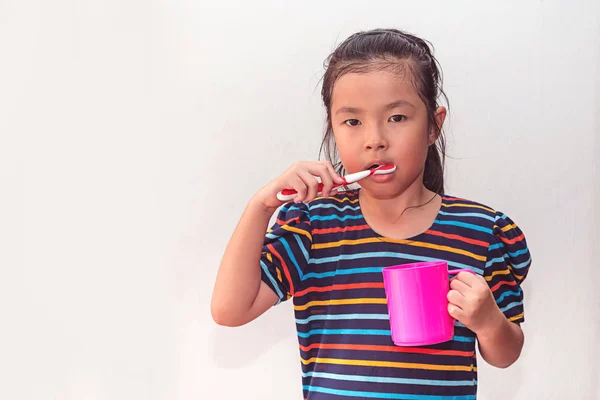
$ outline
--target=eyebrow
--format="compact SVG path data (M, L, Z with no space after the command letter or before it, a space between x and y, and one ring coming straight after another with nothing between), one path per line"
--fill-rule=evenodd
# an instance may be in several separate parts
M399 107L409 107L416 108L413 104L405 100L399 100L389 104L384 107L385 110L388 110ZM361 113L362 109L355 107L345 106L338 109L335 113L336 115L344 113L356 114Z

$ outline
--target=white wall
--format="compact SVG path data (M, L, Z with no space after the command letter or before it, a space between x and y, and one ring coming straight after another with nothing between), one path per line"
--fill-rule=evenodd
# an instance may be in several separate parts
M323 124L318 85L324 59L336 44L358 29L395 26L432 40L443 67L451 106L449 180L450 193L484 202L511 215L525 230L535 260L526 285L526 344L522 358L508 370L480 367L480 398L484 400L533 399L600 399L600 326L599 265L600 143L600 7L597 1L406 2L312 1L177 1L5 0L0 2L0 289L0 399L113 399L301 399L299 365L291 304L279 306L254 323L239 329L218 328L210 319L209 298L222 251L249 196L295 160L316 158Z

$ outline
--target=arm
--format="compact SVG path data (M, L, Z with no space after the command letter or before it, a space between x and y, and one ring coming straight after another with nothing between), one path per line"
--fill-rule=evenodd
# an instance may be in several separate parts
M274 210L263 206L259 202L251 201L247 206L227 246L220 265L212 296L211 307L212 317L217 324L228 326L238 326L248 323L262 314L277 301L277 296L266 284L262 283L259 263L264 236L271 216Z
M524 342L524 335L519 324L524 320L523 295L521 285L528 273L531 263L531 256L523 232L509 217L500 212L496 212L495 222L486 260L483 276L457 276L458 280L450 284L452 288L464 293L468 300L463 304L466 312L461 314L462 322L477 334L479 349L485 361L496 367L505 368L511 365L519 358ZM457 297L453 296L454 300L461 301Z
M480 352L484 360L489 364L499 368L505 368L513 364L519 358L524 342L524 335L522 330L518 324L511 322L498 310L499 314L496 322L492 323L487 331L485 330L477 334Z
M293 188L299 193L294 200L308 202L316 197L318 190L318 180L314 177L320 177L324 186L323 193L329 194L334 182L340 183L344 182L335 172L331 164L327 162L301 162L295 164L279 177L257 192L247 206L227 246L220 265L212 296L211 307L212 317L218 324L228 326L237 326L245 324L255 319L276 303L279 297L261 278L261 268L260 264L268 223L275 210L283 203L276 198L277 192L284 188Z
M519 357L524 341L524 336L520 326L508 320L497 305L493 295L485 279L482 276L461 272L452 279L450 285L451 289L448 294L448 311L452 317L458 320L477 335L481 354L485 361L496 367L505 368L513 364Z

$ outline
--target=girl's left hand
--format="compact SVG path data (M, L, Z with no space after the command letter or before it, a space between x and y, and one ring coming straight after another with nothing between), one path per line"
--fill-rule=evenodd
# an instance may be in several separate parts
M503 322L504 316L502 312L497 305L494 297L484 277L466 272L459 272L450 282L450 290L447 296L449 302L448 311L451 316L462 323L469 329L478 335L483 332L493 330Z

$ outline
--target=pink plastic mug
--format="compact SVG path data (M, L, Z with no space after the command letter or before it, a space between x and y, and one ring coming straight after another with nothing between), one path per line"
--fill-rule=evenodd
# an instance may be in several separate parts
M476 274L468 269L456 269L448 272L447 261L435 261L400 265L387 267L382 270L389 315L392 340L397 346L416 346L436 344L451 340L454 334L454 320L447 311L448 304L447 295L449 291L449 274L456 274L463 271Z

